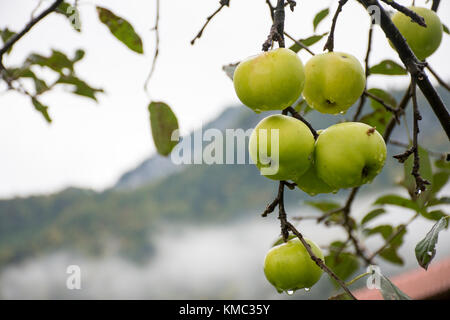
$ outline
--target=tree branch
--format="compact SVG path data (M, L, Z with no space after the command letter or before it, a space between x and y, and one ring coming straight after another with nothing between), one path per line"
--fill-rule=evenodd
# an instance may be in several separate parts
M3 68L2 59L3 59L3 55L19 40L28 32L30 31L32 27L45 17L52 12L56 10L56 8L64 1L62 0L57 0L54 2L45 10L35 18L30 21L21 31L13 36L4 44L3 48L0 49L0 68Z
M404 95L397 108L399 112L403 113L407 106L411 97L411 84L406 91ZM383 137L386 143L388 143L391 135L396 124L397 124L397 120L393 116L387 125L384 132Z
M425 27L427 26L423 17L422 17L413 11L399 4L392 0L382 0L382 1L395 9L400 12L411 18L412 21L420 25L421 26Z
M207 17L206 21L200 30L197 34L191 41L191 45L194 45L195 41L201 37L205 29L209 23L214 17L217 14L226 6L229 7L229 1L231 0L220 0L220 5L219 7L214 13Z
M385 249L389 246L392 241L396 239L396 237L402 233L407 227L407 226L415 220L419 215L419 213L416 213L406 224L402 225L392 234L389 237L381 247L372 254L369 258L371 261Z
M437 12L440 2L440 0L433 0L432 7L431 9L436 12Z
M285 17L284 4L285 6L284 0L277 0L277 5L273 12L273 23L269 35L267 39L264 43L262 47L262 51L268 51L272 46L274 41L278 42L280 48L285 47L284 36L284 23Z
M378 7L380 14L380 25L382 29L395 48L398 53L400 58L411 75L419 87L432 108L435 114L439 120L449 139L450 139L450 115L440 96L438 94L434 88L423 70L424 64L419 61L410 48L403 37L395 26L386 12L377 0L358 0L366 9L374 5Z
M156 19L154 27L151 29L156 32L155 33L155 50L151 68L146 80L144 84L144 89L146 89L153 74L155 69L156 63L159 53L159 44L160 40L159 35L159 27L160 7L160 0L156 0Z
M450 91L450 85L448 84L441 78L439 76L431 67L428 63L426 63L426 67L438 82L438 83L442 86L448 91Z
M365 59L365 69L366 87L364 88L367 88L367 80L370 75L369 60L372 46L373 30L373 22L371 22L369 31L368 36L368 42L366 54ZM358 106L355 113L353 117L353 121L357 121L361 113L363 108L366 101L366 95L362 94L360 98Z
M348 0L339 0L339 2L338 7L332 20L332 24L329 36L328 37L327 41L323 49L324 51L327 50L330 52L332 52L334 48L334 33L337 21L337 19L339 15L342 10L342 7L346 4Z
M363 94L364 95L374 100L382 105L385 109L393 114L395 119L398 122L396 123L400 123L399 117L401 114L402 110L393 107L384 102L384 100L374 95L367 91L364 91Z
M313 253L311 248L310 246L306 241L303 236L290 222L286 221L285 224L288 229L299 238L305 248L313 261L324 271L330 275L330 277L334 279L342 288L353 300L357 300L356 298L351 292L348 288L344 281L341 280L332 270L327 267L323 260L319 258Z
M317 132L308 121L301 116L295 109L290 106L283 110L284 111L289 112L292 116L293 117L303 122L310 130L313 135L315 140L318 138L318 134Z

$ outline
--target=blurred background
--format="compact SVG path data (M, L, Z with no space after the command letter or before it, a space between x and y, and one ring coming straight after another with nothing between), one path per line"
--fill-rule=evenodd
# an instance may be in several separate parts
M293 296L279 295L265 279L262 268L264 255L279 235L279 223L275 215L261 219L260 214L275 195L277 185L265 178L251 165L174 165L170 159L156 155L151 135L147 106L150 100L163 100L171 106L178 118L182 135L187 136L202 128L232 129L252 127L267 114L257 115L239 103L230 80L222 70L222 66L259 52L271 26L269 11L264 0L233 1L217 15L193 47L190 42L207 18L217 7L217 1L161 1L159 59L147 94L143 87L152 62L154 46L155 1L106 1L78 1L83 32L76 33L61 15L52 14L31 30L4 60L5 65L19 64L32 52L48 55L52 49L71 52L83 47L87 55L77 66L77 72L91 84L104 89L105 93L98 96L98 103L71 95L63 89L56 89L42 100L49 105L53 123L47 124L26 97L7 91L3 82L0 87L0 298L7 299L102 299L213 299L307 299L326 298L337 291L326 275L308 292L297 292ZM366 50L369 19L363 7L351 0L341 13L335 36L335 50L354 54L362 63ZM105 26L98 22L94 5L101 5L127 19L144 40L144 55L135 54L113 38ZM396 183L403 177L403 168L390 157L383 171L372 184L364 187L352 209L357 219L369 211L371 204L378 195L397 191ZM414 254L414 245L422 238L435 222L421 218L411 223L399 253L405 265L394 265L378 260L384 274L395 275L418 267ZM286 31L297 38L305 38L313 34L312 19L317 12L329 6L334 13L336 1L299 1L294 13L286 11ZM419 101L422 114L420 144L435 152L448 152L448 141L435 116L421 95ZM0 28L19 30L28 22L37 0L0 0ZM308 220L296 225L305 235L324 247L334 240L345 240L346 235L338 228L326 228ZM409 81L407 76L386 77L373 75L368 86L385 89L399 100ZM297 190L288 192L287 210L290 217L321 214L305 204L311 197ZM371 65L388 58L401 63L379 28L375 27ZM444 80L449 80L448 56L450 49L449 38L445 33L440 49L428 61ZM340 120L350 119L352 111L345 115L325 116L313 111L306 116L316 129L324 128ZM376 225L385 221L396 224L409 220L413 213L389 206L389 214L370 222ZM82 290L68 290L66 286L68 265L79 265L82 273ZM450 256L450 231L440 233L436 262ZM450 2L442 1L438 14L444 23L450 22ZM396 140L408 142L405 127L398 127L393 135ZM347 191L314 198L344 201ZM373 237L365 243L369 251L380 246L382 239ZM328 31L331 23L330 15L318 28L317 34ZM450 96L446 90L437 87L446 104L450 106ZM326 38L310 48L320 53ZM389 155L400 153L402 148L390 146ZM305 63L310 57L303 50L299 55ZM440 194L449 196L450 187L446 185ZM52 1L43 0L39 10L47 7ZM416 5L425 5L425 1L416 1ZM406 5L411 1L398 1Z

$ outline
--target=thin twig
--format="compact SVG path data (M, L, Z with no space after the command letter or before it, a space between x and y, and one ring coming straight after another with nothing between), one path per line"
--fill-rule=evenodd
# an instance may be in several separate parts
M195 41L201 37L206 27L209 23L214 17L217 14L226 6L229 7L229 0L221 0L219 8L215 11L214 12L214 13L207 17L206 21L200 30L197 34L191 41L191 45L194 45Z
M400 102L397 107L398 111L404 113L404 111L408 105L409 101L411 97L411 84L410 84ZM397 123L397 120L393 116L387 125L384 131L383 137L386 143L388 143L391 135Z
M288 34L289 33L284 32L284 35L293 41L299 46L305 50L313 56L315 55L314 52L313 52L305 45L301 42L302 41L297 40Z
M19 40L28 32L30 31L32 27L45 17L52 12L56 10L56 8L64 1L62 0L57 0L54 2L45 10L35 18L30 21L21 31L13 36L9 39L8 40L0 50L0 62L1 62L4 54ZM4 65L0 64L0 68Z
M396 239L396 237L402 233L407 227L407 226L415 220L419 215L418 211L407 223L402 225L392 234L386 240L384 244L369 257L370 260L372 260L378 255L385 249L389 246L392 241Z
M418 143L419 126L419 122L422 118L420 114L417 101L416 90L416 85L413 79L412 82L412 96L414 116L413 137L413 146L414 162L412 171L412 175L414 176L416 183L416 189L415 193L420 194L421 192L426 190L426 185L430 185L430 182L422 178L419 171L420 169L420 161Z
M144 89L147 89L150 80L153 74L155 69L156 63L159 53L159 44L160 40L159 29L160 7L160 0L156 0L156 18L154 27L152 29L155 33L155 48L154 55L151 68L146 80L144 84Z
M373 22L371 22L369 31L368 36L368 41L366 54L365 59L365 71L366 87L364 88L367 88L367 80L370 75L369 60L372 46L373 32ZM366 95L362 94L360 98L358 106L355 113L353 117L353 121L358 121L359 116L361 113L363 108L366 101Z
M337 21L337 19L339 15L342 10L342 7L346 4L348 0L339 0L339 3L336 11L334 16L332 20L332 24L330 32L326 43L323 49L324 51L327 50L330 52L332 52L334 48L334 33Z
M425 27L427 26L423 17L422 17L413 11L399 4L392 0L380 0L392 7L398 11L411 18L412 21L420 25L421 26Z
M393 114L395 119L396 119L397 123L400 123L399 117L401 114L402 110L391 106L388 104L382 99L372 94L368 91L364 91L363 94L374 100L382 105L385 109Z
M438 82L438 83L442 86L448 91L450 91L450 85L448 84L441 78L439 76L431 67L427 62L426 67Z
M301 116L295 109L290 106L283 110L284 111L289 112L292 116L293 117L301 121L306 125L307 125L313 135L315 140L318 138L318 134L317 132L308 121Z
M445 153L441 153L430 150L427 149L427 153L432 156L442 159L445 159L447 155ZM399 141L391 139L389 142L390 144L401 147L405 148L409 148L410 146L409 144Z
M356 298L348 288L344 281L341 280L332 270L327 267L323 260L317 257L312 251L311 247L306 241L301 233L288 221L285 222L287 228L294 234L297 236L304 246L313 261L324 271L330 275L342 288L353 300L357 300Z

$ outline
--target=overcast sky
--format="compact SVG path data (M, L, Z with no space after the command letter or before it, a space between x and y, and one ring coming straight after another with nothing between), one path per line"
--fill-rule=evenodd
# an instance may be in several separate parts
M0 198L30 194L54 192L68 186L90 187L99 190L111 186L123 172L135 166L154 152L150 131L147 108L150 99L142 88L151 64L154 47L154 35L151 30L155 20L155 0L120 0L86 1L80 0L80 12L82 24L82 33L75 32L63 16L52 14L32 29L14 48L11 55L4 58L5 66L19 64L31 51L46 55L54 48L72 55L76 48L86 49L86 56L77 66L78 75L92 85L104 88L107 93L100 96L98 105L89 99L75 97L62 88L45 95L41 100L50 106L50 113L54 121L50 126L33 108L27 98L13 92L4 93L4 85L0 95ZM222 65L236 61L259 52L271 25L269 13L264 0L231 0L231 8L225 8L214 19L194 46L190 46L190 41L202 25L206 17L216 9L218 1L208 0L161 0L160 37L160 56L150 87L151 99L162 100L170 104L178 117L182 133L186 133L215 117L225 108L239 103L231 82L221 70ZM365 54L369 21L364 9L353 0L346 5L340 17L335 36L335 50L351 53L362 61ZM135 54L115 39L97 19L95 5L104 6L131 22L143 39L145 55ZM298 38L312 35L312 20L315 13L331 4L333 12L338 1L326 0L300 0L294 13L286 12L286 31ZM8 27L16 32L26 24L38 0L0 0L0 28ZM389 58L399 61L397 55L389 46L378 26L374 36L373 64ZM449 44L448 36L444 36L442 46L428 61L446 79L450 79L448 64ZM407 77L386 78L373 76L368 84L385 88L398 87L407 84ZM448 23L450 16L450 1L442 1L439 13L443 21ZM329 31L331 20L330 15L319 27L317 33ZM310 57L305 51L299 54L305 63ZM311 48L316 52L321 52L322 42ZM43 0L40 11L53 1ZM398 1L404 5L412 1ZM417 0L417 4L422 5L426 2Z

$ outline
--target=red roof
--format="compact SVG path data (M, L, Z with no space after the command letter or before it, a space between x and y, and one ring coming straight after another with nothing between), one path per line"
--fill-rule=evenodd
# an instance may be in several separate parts
M414 270L389 278L394 284L410 297L417 300L429 298L446 292L450 290L450 258L445 259L437 262L436 261L432 262L427 271L420 267ZM383 300L382 296L379 290L375 289L362 288L354 292L355 298L362 300Z

